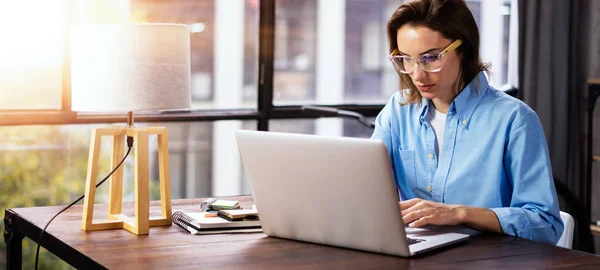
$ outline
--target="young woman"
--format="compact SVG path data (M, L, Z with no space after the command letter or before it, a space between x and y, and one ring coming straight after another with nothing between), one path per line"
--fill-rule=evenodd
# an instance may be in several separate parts
M496 232L555 244L561 236L563 228L544 133L536 113L524 103L489 86L486 74L488 67L481 62L479 55L479 36L476 22L463 0L419 0L406 3L399 7L389 20L387 28L390 47L390 60L399 74L402 89L392 97L377 118L373 138L384 141L390 156L396 181L402 200L400 204L404 222L413 228L428 225L465 225L478 230Z

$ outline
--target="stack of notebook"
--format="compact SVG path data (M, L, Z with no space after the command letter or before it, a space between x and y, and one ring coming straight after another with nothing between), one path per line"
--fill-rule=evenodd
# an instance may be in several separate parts
M218 217L206 217L204 212L197 213L176 211L173 215L173 223L193 234L231 233L242 232L262 232L260 222L258 218L258 214L255 209L251 210L220 210ZM236 213L236 211L246 211L242 213Z

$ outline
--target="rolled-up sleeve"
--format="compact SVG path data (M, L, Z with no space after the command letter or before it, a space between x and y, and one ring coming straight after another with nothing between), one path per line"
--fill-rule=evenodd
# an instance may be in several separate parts
M504 166L512 185L512 194L510 194L510 207L491 208L497 216L504 233L515 236L542 242L556 244L561 236L563 229L563 224L560 216L558 202L552 175L546 140L539 119L533 111L526 111L520 120L515 120L515 125L510 128L510 135L506 145L506 150L504 156Z

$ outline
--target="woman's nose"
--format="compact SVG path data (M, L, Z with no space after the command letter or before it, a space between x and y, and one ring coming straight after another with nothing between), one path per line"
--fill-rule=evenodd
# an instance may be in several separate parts
M419 63L413 63L413 69L412 78L417 81L427 76L427 72L422 69L418 64Z

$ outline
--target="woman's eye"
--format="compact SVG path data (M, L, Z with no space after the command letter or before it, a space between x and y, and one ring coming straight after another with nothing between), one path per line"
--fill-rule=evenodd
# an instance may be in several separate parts
M421 57L421 62L427 63L432 62L438 59L438 57L434 55L425 55Z

